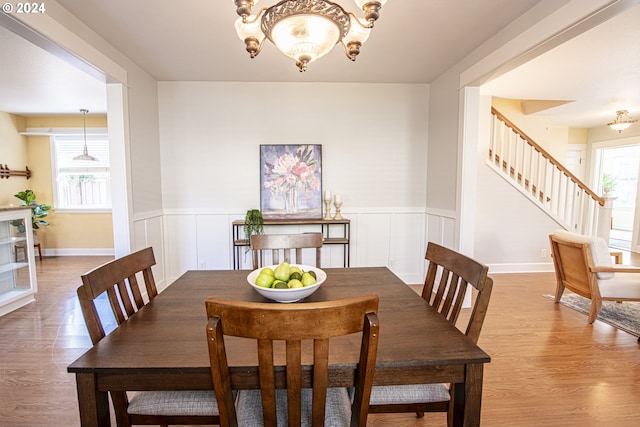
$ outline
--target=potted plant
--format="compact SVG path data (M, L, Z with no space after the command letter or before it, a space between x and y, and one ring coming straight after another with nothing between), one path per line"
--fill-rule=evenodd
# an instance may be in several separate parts
M244 234L246 239L250 242L250 236L254 234L264 234L263 223L263 218L260 210L256 209L249 209L246 213L244 224Z
M48 226L49 224L44 218L48 216L48 212L51 208L51 206L47 204L41 204L37 202L35 193L32 190L28 189L15 194L14 196L19 199L22 205L31 207L32 219L32 229L36 230L43 226ZM14 220L10 223L17 227L19 233L24 233L26 230L25 225L23 220ZM37 237L34 230L34 242L37 242Z
M606 173L604 173L602 177L602 180L603 192L607 195L614 190L617 184L617 180L616 177Z

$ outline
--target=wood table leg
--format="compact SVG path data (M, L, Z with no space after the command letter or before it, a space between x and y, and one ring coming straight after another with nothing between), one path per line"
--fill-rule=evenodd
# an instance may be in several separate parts
M452 394L452 404L450 408L452 412L448 418L450 426L461 427L474 427L480 425L482 389L483 377L483 364L468 364L466 367L465 382L453 385Z
M111 425L110 421L108 392L101 392L97 390L96 376L92 374L86 374L76 373L76 380L78 399L80 419L82 427L108 427Z

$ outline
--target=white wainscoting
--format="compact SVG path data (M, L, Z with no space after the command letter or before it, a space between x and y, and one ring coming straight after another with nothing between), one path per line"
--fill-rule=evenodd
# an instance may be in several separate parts
M357 211L346 211L343 215L351 220L351 267L387 266L407 284L423 283L426 264L424 258L427 241L433 241L454 248L455 240L455 215L451 212L426 212L421 208L387 209L380 208ZM162 213L136 214L133 226L136 249L153 245L158 268L154 270L159 290L163 289L188 270L207 269L229 269L233 268L232 221L244 218L244 212L224 213L211 210L167 210ZM322 253L322 266L327 267L342 267L342 246L326 245ZM291 233L310 231L314 226L278 226L277 230L267 227L266 232ZM243 254L243 268L251 269L251 258Z

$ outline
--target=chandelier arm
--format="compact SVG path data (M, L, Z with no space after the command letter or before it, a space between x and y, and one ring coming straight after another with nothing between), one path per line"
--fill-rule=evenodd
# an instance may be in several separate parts
M264 7L260 9L260 10L257 14L253 15L242 16L242 20L243 24L252 24L256 22L262 18L263 14L268 8ZM251 20L247 19L251 16L255 16L255 18Z
M374 27L374 22L376 21L367 21L367 25L362 23L360 18L352 12L348 11L347 14L353 18L355 19L350 22L357 22L357 24L361 27L365 29L373 29Z

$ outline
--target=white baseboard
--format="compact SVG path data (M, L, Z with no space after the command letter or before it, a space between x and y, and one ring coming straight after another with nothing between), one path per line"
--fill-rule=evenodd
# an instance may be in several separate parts
M549 262L547 263L529 263L507 264L488 264L489 268L489 275L500 273L523 273L546 272L554 272L553 262Z
M115 252L113 248L79 248L75 249L72 248L68 249L43 249L43 256L114 256ZM37 258L37 252L36 255Z

